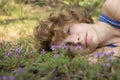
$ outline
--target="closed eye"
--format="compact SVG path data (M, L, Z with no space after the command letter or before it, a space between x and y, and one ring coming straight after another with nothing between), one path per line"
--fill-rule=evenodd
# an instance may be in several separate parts
M79 43L67 42L66 45L69 46L79 46L77 45L81 46L81 43Z
M70 28L68 28L67 33L69 35L71 33Z

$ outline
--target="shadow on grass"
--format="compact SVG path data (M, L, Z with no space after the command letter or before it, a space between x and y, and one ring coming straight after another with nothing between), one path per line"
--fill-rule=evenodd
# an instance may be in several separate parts
M26 17L22 17L24 18L16 18L10 19L0 20L0 25L7 25L11 23L14 23L19 21L30 20L36 20L40 18L36 17L28 17L30 18Z

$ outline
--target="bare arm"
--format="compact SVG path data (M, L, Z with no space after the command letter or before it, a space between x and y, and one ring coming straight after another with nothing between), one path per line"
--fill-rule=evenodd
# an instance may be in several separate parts
M103 3L102 13L103 13L107 16L113 19L120 21L120 14L119 16L120 12L120 0L106 0L104 4Z

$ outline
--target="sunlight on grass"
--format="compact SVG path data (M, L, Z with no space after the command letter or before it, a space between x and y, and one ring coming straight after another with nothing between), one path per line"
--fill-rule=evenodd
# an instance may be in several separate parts
M12 14L11 16L3 15L0 16L1 25L0 28L0 40L5 41L15 41L20 39L21 38L26 38L28 36L33 36L33 28L37 25L38 21L38 19L41 19L50 13L48 11L46 14L46 10L42 9L41 8L37 6L25 5L20 5L20 6L19 8L17 4L18 10L17 8L11 12ZM21 17L25 17L24 18L20 20ZM40 16L42 17L39 17Z
M16 23L7 25L3 25L0 27L0 31L1 35L0 34L0 39L7 41L13 41L19 39L21 37L27 37L28 35L32 35L33 34L32 30L33 32L33 28L36 24L36 22L34 21L28 21L30 22L20 23Z
M78 55L73 58L71 53L66 52L66 49L62 47L57 47L57 51L49 52L44 51L44 53L39 54L34 47L34 42L33 29L38 23L39 19L42 20L42 19L47 17L51 11L58 9L58 7L57 7L53 9L49 7L43 6L42 7L34 5L29 4L19 4L14 2L15 0L3 0L1 0L6 2L7 4L8 5L0 3L0 6L3 4L2 8L0 7L0 12L2 10L4 11L0 13L0 80L119 80L120 78L119 76L120 72L120 60L118 59L114 60L112 56L115 52L107 52L103 54L99 53L89 56L90 55L82 56ZM101 1L95 0L90 0L91 1L90 3L98 1L94 7L95 8L97 7L95 6L101 3ZM80 0L84 1L83 6L87 8L88 2L88 0ZM27 1L45 1L43 0L17 0L15 1L22 1L20 2ZM88 59L99 61L94 64L90 63L89 63ZM98 8L94 10L98 10L92 15L99 15L99 13ZM69 1L72 3L75 1L79 1L79 0L66 0L64 1ZM93 17L96 23L98 17L94 16ZM51 0L46 0L49 1L53 1ZM55 45L54 48L56 47Z

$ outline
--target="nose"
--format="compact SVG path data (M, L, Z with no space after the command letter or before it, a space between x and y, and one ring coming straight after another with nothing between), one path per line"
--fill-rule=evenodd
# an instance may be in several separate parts
M79 44L80 46L81 42L81 39L79 35L71 35L73 36L69 36L65 41L66 44L71 45L78 45Z
M81 36L79 35L75 35L73 39L74 39L74 43L79 44L81 43Z
M76 39L76 40L79 44L80 40L80 36L77 36Z

